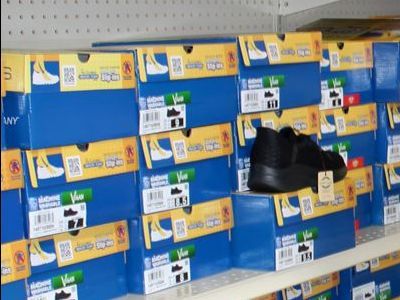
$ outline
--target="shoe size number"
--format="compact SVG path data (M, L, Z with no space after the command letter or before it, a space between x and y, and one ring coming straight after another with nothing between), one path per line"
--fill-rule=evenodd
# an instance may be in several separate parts
M276 254L275 252L276 260L276 270L281 270L313 261L314 259L314 243L315 242L311 241L304 242L288 246L276 249Z
M158 108L145 110L140 111L140 126L139 130L141 135L156 133L185 128L186 126L186 105L176 105L172 106Z
M87 213L86 203L78 204L42 210L29 212L29 232L30 238L36 238L71 231L78 230L86 227Z

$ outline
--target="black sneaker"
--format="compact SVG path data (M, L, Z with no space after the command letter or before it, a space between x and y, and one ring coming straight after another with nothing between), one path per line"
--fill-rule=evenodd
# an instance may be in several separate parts
M292 192L307 187L317 188L318 176L318 172L326 170L333 170L334 182L342 180L347 175L347 168L341 156L337 153L330 151L323 151L309 136L302 134L297 135L291 127L285 127L278 132L272 129L259 127L257 130L257 135L252 149L250 161L251 164L248 185L251 190L271 193L278 192Z
M171 271L173 272L177 272L182 270L183 268L183 267L177 264L175 265L173 265Z
M274 96L274 94L269 91L265 92L264 93L264 97L266 98L270 98Z
M182 189L181 191L178 187L174 187L176 188L172 188L171 191L171 195L176 195L182 193Z
M300 244L302 245L299 245L298 250L298 252L305 252L309 250L309 247L304 244Z
M78 211L75 211L70 208L71 209L65 210L64 211L64 217L68 217L77 215L78 213Z
M339 92L338 94L334 89L333 91L331 91L329 95L331 99L332 98L335 98L339 96Z
M66 293L62 290L61 292L55 294L55 300L57 300L68 299L71 295L71 293Z
M167 117L175 117L180 115L180 111L175 110L175 108L171 108L173 109L168 109L167 112Z

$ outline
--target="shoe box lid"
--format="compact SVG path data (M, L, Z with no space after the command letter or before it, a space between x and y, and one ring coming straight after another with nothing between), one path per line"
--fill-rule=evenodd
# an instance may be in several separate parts
M382 185L385 186L388 191L396 190L400 189L400 162L398 163L388 164L384 164L383 166L384 176L383 180ZM383 179L381 178L377 178L377 180Z
M393 130L400 130L400 102L389 102L387 103L378 103L377 105L379 128L382 128L390 131Z
M13 150L7 150L1 151L1 174L2 178L1 183L1 191L5 191L15 189L19 189L23 187L24 180L22 167L21 154L19 149L15 149Z
M27 240L20 240L7 243L1 244L1 258L2 266L1 285L5 284L27 278L30 274L30 268L28 252L27 244Z
M6 91L25 93L49 93L83 91L129 89L135 88L136 84L134 68L134 59L132 53L115 53L86 52L44 53L32 52L28 53L24 52L8 52L2 54L3 59L6 84ZM47 80L53 80L51 84L41 83L35 83L35 72ZM40 74L34 69L39 68Z

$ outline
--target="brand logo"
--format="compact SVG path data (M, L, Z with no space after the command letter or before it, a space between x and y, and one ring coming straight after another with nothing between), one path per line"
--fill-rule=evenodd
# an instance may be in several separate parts
M229 51L228 54L228 62L232 64L236 62L235 53L233 51Z
M177 93L173 94L172 95L173 103L176 105L180 103L184 103L185 101L184 96L182 95L180 95Z
M3 118L5 126L6 125L12 125L10 126L16 125L20 118L21 117L8 117L4 116Z
M16 251L18 252L15 252L14 256L14 260L17 265L23 265L25 262L25 256L24 252L20 251Z
M222 214L224 223L229 223L231 220L231 211L229 207L228 206L224 206L222 209Z
M184 181L188 181L189 179L188 173L184 173L181 171L176 174L177 175L178 183L180 183Z
M225 144L226 143L230 142L230 135L228 131L226 130L225 129L222 133L222 137Z
M9 168L11 173L15 175L20 173L21 169L21 168L20 164L18 160L12 160L10 163Z
M179 260L180 260L184 258L189 256L189 251L186 249L182 248L178 250L177 249L177 253Z
M61 276L62 285L65 287L67 286L75 283L75 276L71 275L73 276L69 277L68 274L64 274L66 275Z
M126 75L131 75L132 71L133 68L131 63L128 61L124 61L123 66L123 73Z
M128 145L125 149L125 152L128 158L133 158L134 156L134 147L132 145Z
M73 204L77 203L75 202L80 202L85 200L85 198L84 194L79 193L79 195L77 191L72 191L74 192L70 193L70 197Z
M121 239L124 239L126 236L126 230L125 226L121 225L120 225L116 228L116 232L117 236Z

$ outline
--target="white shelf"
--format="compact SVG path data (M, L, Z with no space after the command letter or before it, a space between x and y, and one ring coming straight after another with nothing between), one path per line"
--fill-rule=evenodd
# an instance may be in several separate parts
M263 272L235 269L213 276L199 280L154 294L147 296L129 295L119 300L155 300L192 299L228 299L232 300L239 299L248 299L264 295L326 274L345 269L354 265L389 253L400 249L400 223L387 226L375 226L364 229L359 232L357 236L357 247L353 249L329 256L304 265L278 272Z

